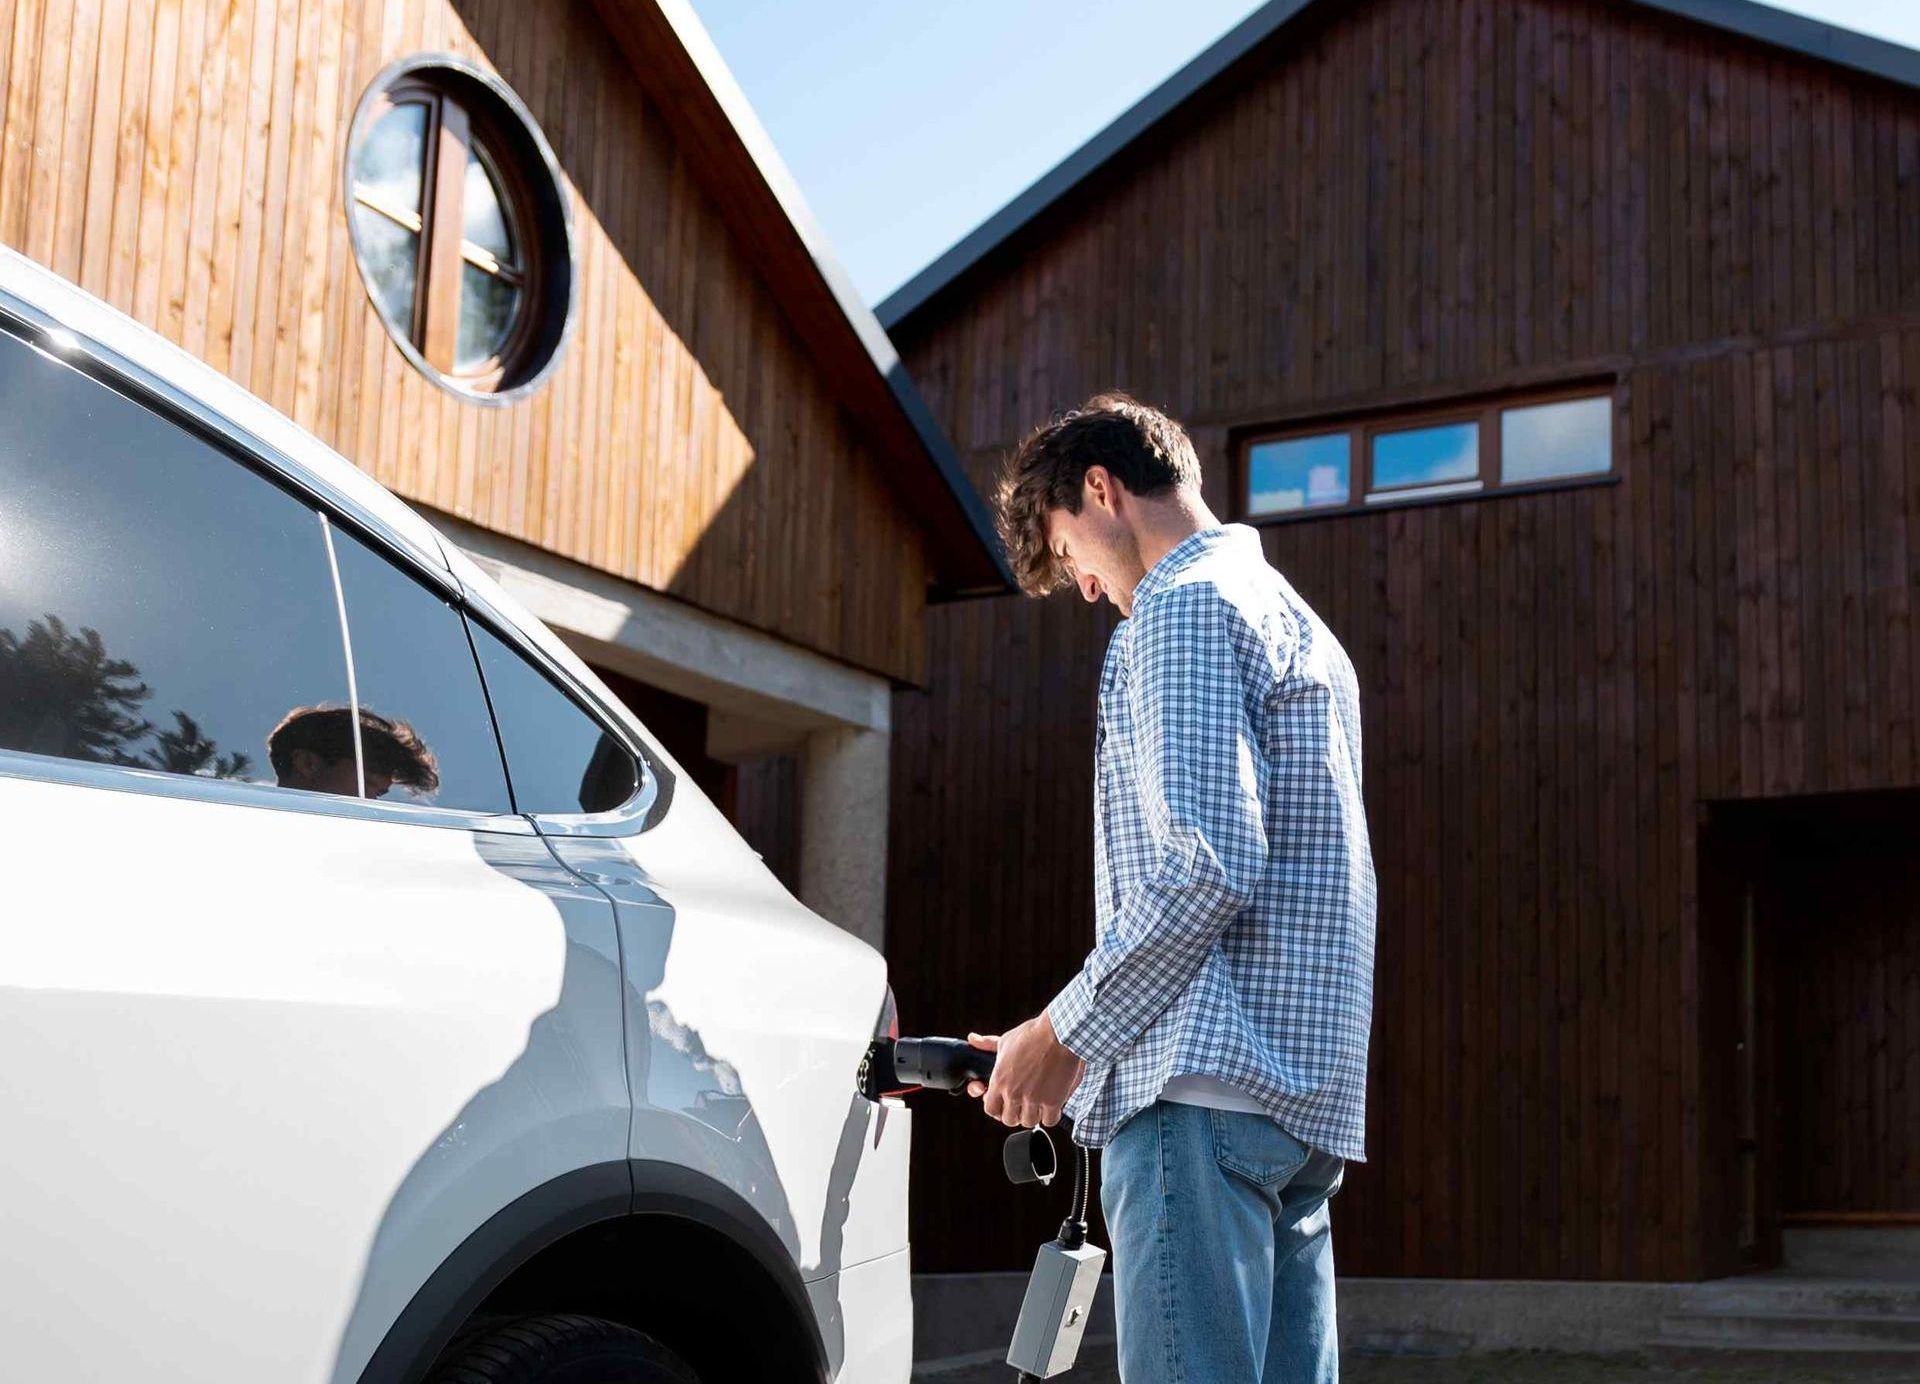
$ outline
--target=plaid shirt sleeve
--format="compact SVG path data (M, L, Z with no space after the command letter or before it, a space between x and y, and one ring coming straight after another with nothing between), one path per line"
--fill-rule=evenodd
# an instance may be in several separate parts
M1131 675L1127 689L1138 749L1132 769L1143 805L1153 867L1117 904L1114 920L1076 975L1047 1007L1059 1041L1092 1066L1111 1064L1186 989L1226 927L1253 899L1269 861L1262 781L1267 771L1248 711L1248 692L1235 649L1235 631L1244 618L1210 583L1194 582L1165 587L1134 613Z

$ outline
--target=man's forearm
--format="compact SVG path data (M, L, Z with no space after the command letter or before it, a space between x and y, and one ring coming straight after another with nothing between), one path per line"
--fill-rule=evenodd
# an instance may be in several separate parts
M1222 932L1251 898L1251 886L1232 882L1208 851L1199 851L1207 863L1180 882L1149 880L1129 896L1111 942L1097 948L1046 1009L1060 1042L1089 1065L1104 1065L1116 1060L1192 981Z

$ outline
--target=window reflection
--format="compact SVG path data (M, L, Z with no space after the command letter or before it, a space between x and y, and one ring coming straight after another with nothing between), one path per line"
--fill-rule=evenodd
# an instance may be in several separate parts
M1611 397L1601 396L1505 409L1501 418L1501 467L1503 483L1522 484L1564 477L1603 474L1610 470L1613 410Z
M235 459L67 365L0 333L0 748L203 777L272 784L265 738L290 707L349 702L344 651L320 519L313 510Z
M1256 444L1249 451L1249 512L1253 514L1281 513L1306 508L1347 504L1350 493L1350 434L1343 431L1306 437L1284 439Z
M353 534L335 525L331 534L346 611L369 775L374 772L374 742L395 726L434 750L429 757L436 771L430 776L395 775L388 794L393 800L487 813L509 813L513 811L497 738L461 614L450 603Z
M1372 487L1376 490L1474 480L1479 474L1479 423L1465 421L1428 427L1375 434L1372 449Z
M493 813L512 811L500 752L462 616L435 592L258 472L68 366L0 333L0 749L92 763L342 795L365 796ZM351 636L357 680L350 685L334 572L337 566Z
M393 107L374 124L356 154L353 171L354 219L362 262L376 300L390 322L411 331L423 228L422 187L429 111L425 103L411 102Z
M432 795L440 785L436 755L408 723L362 709L359 716L360 754L356 759L352 710L346 707L297 707L284 716L268 737L268 753L280 787L380 800L399 784L420 795ZM364 765L364 794L359 782Z
M612 811L631 799L640 786L639 770L632 756L576 703L518 653L481 625L471 624L475 649L482 667L506 755L517 810L523 813L568 815Z

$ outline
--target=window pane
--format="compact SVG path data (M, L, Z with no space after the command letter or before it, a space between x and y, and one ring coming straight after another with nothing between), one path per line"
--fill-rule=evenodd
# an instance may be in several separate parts
M363 205L356 203L353 210L362 266L378 307L403 336L411 332L420 238L411 231Z
M363 193L381 205L403 212L419 213L422 208L422 187L428 110L424 104L413 102L393 107L371 125L354 156L353 173L356 194Z
M348 704L345 659L320 520L313 511L237 461L65 365L48 359L11 336L0 335L0 747L85 761L271 784L277 779L267 740L291 710ZM304 784L320 791L355 792L350 753L346 773Z
M518 289L497 276L463 262L461 294L454 369L458 372L475 370L498 354L510 334L520 296Z
M477 150L469 150L463 195L463 234L466 240L491 254L499 261L510 266L517 264L499 187Z
M1611 470L1612 398L1603 396L1506 409L1501 418L1501 467L1503 484L1516 484L1581 475L1603 474Z
M1475 479L1479 472L1479 439L1477 422L1472 421L1377 434L1373 440L1372 486L1375 490L1436 484Z
M1350 436L1346 431L1256 444L1250 449L1248 512L1253 515L1280 513L1304 508L1346 504L1350 498Z
M462 617L456 609L353 536L336 528L333 536L347 612L360 708L368 797L492 813L512 812L498 745Z
M639 785L638 769L632 757L579 706L527 660L478 623L469 623L505 751L516 807L522 813L569 814L606 812L630 800Z

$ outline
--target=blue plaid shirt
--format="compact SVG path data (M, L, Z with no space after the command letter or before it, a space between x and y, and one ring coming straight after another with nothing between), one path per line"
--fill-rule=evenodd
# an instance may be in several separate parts
M1204 531L1182 541L1146 574L1110 644L1101 680L1096 756L1096 946L1048 1011L1060 1040L1088 1066L1067 1108L1079 1142L1100 1147L1177 1074L1215 1076L1248 1094L1300 1142L1345 1159L1364 1157L1364 1103L1371 1004L1376 892L1361 791L1360 723L1356 673L1330 631L1264 557L1257 534L1238 525Z

